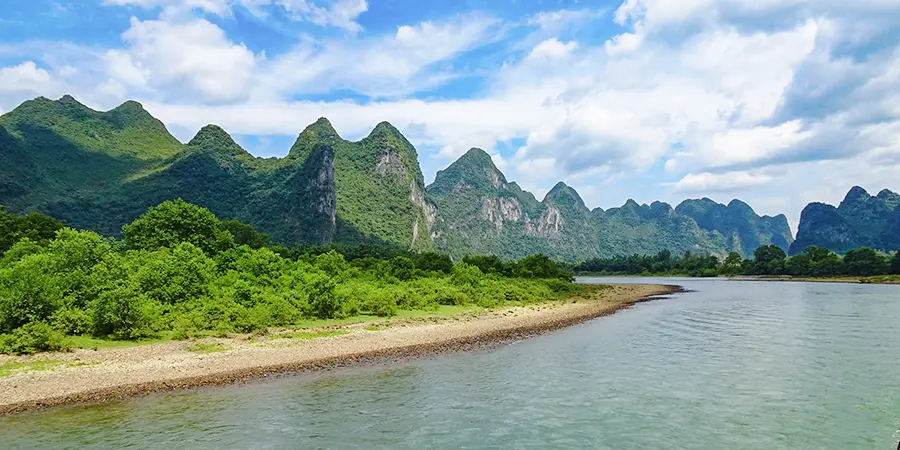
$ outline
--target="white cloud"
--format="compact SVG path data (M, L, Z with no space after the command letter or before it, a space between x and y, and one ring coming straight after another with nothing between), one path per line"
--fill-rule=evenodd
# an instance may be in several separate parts
M111 50L106 54L111 76L118 82L139 89L150 88L173 93L177 96L186 92L199 95L201 99L214 102L235 100L246 98L256 66L256 56L242 44L233 44L220 28L204 19L180 20L153 20L141 21L132 17L130 28L121 36L128 45L125 50Z
M564 58L571 54L578 46L577 42L571 41L567 43L563 43L556 39L548 39L539 44L529 53L528 58L535 60L550 59L559 59Z
M413 26L401 25L393 35L351 40L329 40L321 42L309 39L303 41L290 51L273 59L261 72L261 90L267 89L278 98L299 93L322 93L337 89L346 89L374 97L396 97L432 87L457 75L453 71L431 68L433 64L450 59L471 49L492 41L494 37L491 32L496 19L482 16L462 16L441 22L423 22Z
M161 8L169 10L170 13L181 12L187 12L191 10L196 9L221 16L229 16L231 13L231 0L104 0L104 5L117 6L133 6L148 9Z
M15 66L0 68L0 94L39 95L43 94L48 91L55 91L56 84L54 79L48 71L39 67L32 61L27 61Z
M164 17L170 18L186 14L194 10L198 10L223 17L228 17L232 15L232 11L235 6L242 6L255 15L262 17L266 15L265 6L278 5L295 20L309 22L323 27L330 26L344 29L354 33L360 31L362 27L355 21L359 16L368 10L368 4L366 0L327 0L323 2L308 0L104 0L104 5L117 6L133 6L148 9L162 8Z
M772 177L763 174L741 171L736 172L731 172L714 174L708 172L696 174L690 173L677 182L674 188L675 192L687 194L705 194L713 192L735 192L746 191L747 189L764 185L772 181Z
M276 0L276 3L283 7L286 11L298 20L304 20L322 26L332 26L344 29L350 32L359 32L362 28L356 21L357 17L368 10L367 0L336 0L328 7L319 6L307 0Z

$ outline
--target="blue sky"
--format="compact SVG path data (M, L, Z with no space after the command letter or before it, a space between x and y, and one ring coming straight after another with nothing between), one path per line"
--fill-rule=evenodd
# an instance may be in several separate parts
M31 0L5 5L0 14L0 113L36 96L56 98L68 92L95 109L107 110L129 99L138 100L184 142L207 122L221 125L254 155L283 156L300 130L320 116L327 116L346 139L360 139L383 119L400 128L417 148L427 181L471 147L485 148L508 177L540 197L560 179L576 188L589 206L609 208L633 198L642 203L708 196L723 203L738 196L765 214L785 213L795 228L801 208L811 201L838 202L852 185L862 185L874 193L883 188L899 189L900 145L900 0L852 2L833 0L543 0Z

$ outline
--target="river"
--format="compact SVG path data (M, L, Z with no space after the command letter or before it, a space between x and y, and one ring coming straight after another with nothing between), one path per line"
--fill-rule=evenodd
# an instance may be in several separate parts
M382 366L274 378L242 385L154 395L105 405L64 407L0 419L0 448L11 449L136 447L161 449L376 448L423 449L433 448L750 449L896 449L900 431L900 286L677 279L614 279L618 282L677 283L692 291L645 303L611 316L499 348ZM585 278L579 281L597 283L603 279Z

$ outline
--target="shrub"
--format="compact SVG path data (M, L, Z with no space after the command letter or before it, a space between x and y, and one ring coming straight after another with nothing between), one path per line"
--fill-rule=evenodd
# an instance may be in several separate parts
M144 250L155 250L166 247L173 247L181 243L188 242L209 254L214 254L234 246L234 236L224 229L218 218L207 209L186 202L179 198L173 201L166 201L150 209L132 223L124 226L122 232L127 249Z
M47 321L62 304L63 295L57 279L51 272L53 260L48 254L36 254L26 257L8 269L0 269L0 333L10 331L31 322Z
M152 331L153 313L155 309L151 304L151 300L134 286L116 286L118 287L100 293L91 306L93 314L94 333L99 336L107 336L117 339L134 339L148 336Z
M55 329L68 335L82 335L89 334L94 330L93 319L90 313L83 309L72 307L63 307L55 312L51 319L51 323Z
M62 333L54 329L45 322L31 322L15 330L11 334L0 335L0 352L5 353L29 354L41 351L60 351L68 349L71 345Z

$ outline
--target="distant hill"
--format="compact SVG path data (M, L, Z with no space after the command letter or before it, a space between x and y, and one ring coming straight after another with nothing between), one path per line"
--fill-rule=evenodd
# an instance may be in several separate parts
M825 247L839 254L856 248L867 247L888 251L900 249L900 202L900 195L885 188L875 196L870 195L865 189L855 185L847 194L838 207L821 203L811 203L802 211L798 229L797 239L790 248L790 254L797 254L810 246Z
M421 251L438 249L459 258L469 254L494 254L510 260L539 252L571 261L620 254L693 251L723 255L734 250L748 256L758 245L775 244L787 250L792 240L785 216L760 217L747 204L736 200L724 206L708 199L686 200L676 208L660 202L642 206L631 200L619 208L589 210L575 190L560 181L541 201L502 175L486 152L474 148L437 175L432 185L425 187L415 147L390 123L379 123L367 137L357 142L343 140L324 117L303 129L285 158L256 158L239 146L226 131L215 125L204 126L187 144L182 144L138 103L129 101L108 112L94 111L68 95L58 100L37 98L0 117L0 204L17 213L37 211L56 217L68 225L113 235L149 207L176 197L210 208L219 218L244 220L282 244L365 243L391 245ZM896 206L900 199L892 197L885 201Z

